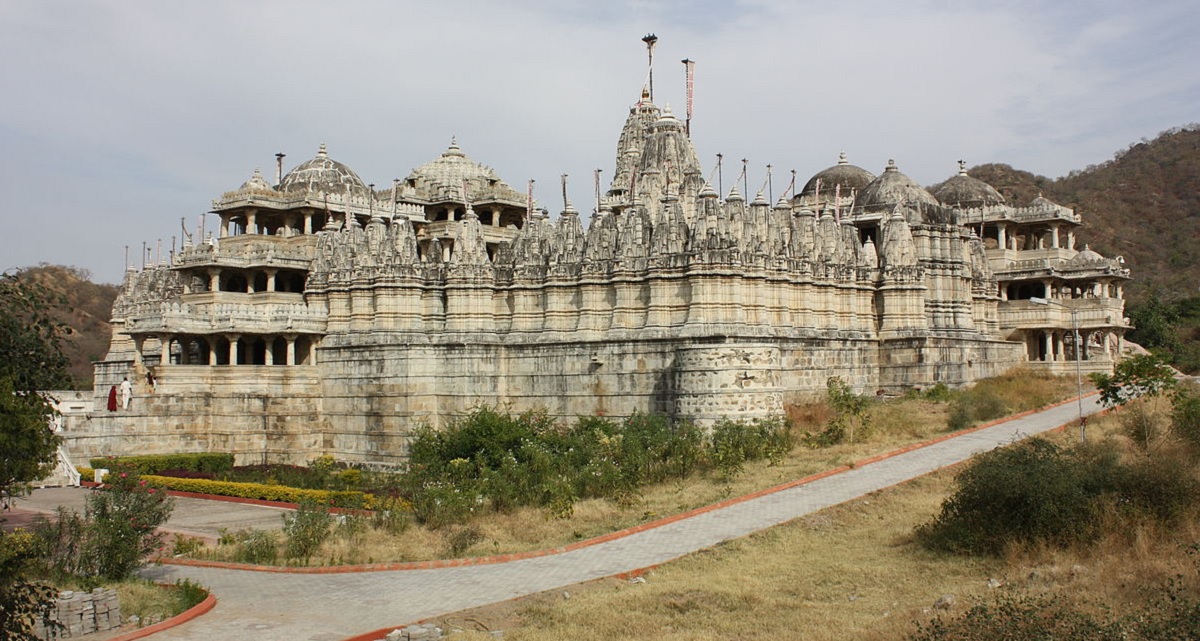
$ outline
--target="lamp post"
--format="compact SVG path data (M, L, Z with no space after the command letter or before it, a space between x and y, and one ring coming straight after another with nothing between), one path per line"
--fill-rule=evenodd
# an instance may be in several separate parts
M1081 363L1082 349L1078 320L1078 313L1076 309L1067 305L1044 298L1038 297L1030 297L1029 302L1038 305L1054 305L1067 310L1070 314L1074 339L1074 349L1077 390L1077 398L1079 429L1079 437L1081 442L1085 440L1085 426L1082 403Z

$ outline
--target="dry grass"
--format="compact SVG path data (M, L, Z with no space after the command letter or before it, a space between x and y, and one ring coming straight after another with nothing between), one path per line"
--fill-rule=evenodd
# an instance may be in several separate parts
M564 601L560 591L524 602L446 617L442 626L459 626L472 619L491 629L507 627L504 638L533 640L554 639L761 639L804 638L818 641L850 638L872 631L894 639L944 592L953 591L961 597L986 592L986 580L1002 568L1003 562L937 556L919 549L911 540L912 529L934 515L951 476L942 472L721 546L697 553L649 573L644 584L611 579L568 590L573 598ZM488 635L476 633L456 637L484 639Z
M943 594L955 594L958 603L947 615L958 615L971 603L1007 592L1059 595L1099 615L1122 614L1145 605L1148 590L1184 572L1186 584L1196 589L1196 562L1187 547L1200 539L1200 522L1193 518L1173 530L1150 526L1122 527L1093 545L1077 549L1013 549L1001 560L935 554L922 548L911 538L914 527L934 517L950 488L954 470L943 471L687 557L650 572L644 583L607 579L439 618L439 625L464 641L491 638L487 630L504 630L505 638L523 641L627 639L632 640L789 639L881 641L902 638L915 630L914 622L939 615L931 606ZM1125 439L1117 416L1094 418L1089 438ZM1050 436L1066 444L1078 437L1070 430ZM997 589L987 586L991 577L1001 582Z
M945 433L949 403L935 402L916 395L874 403L869 408L871 428L852 442L819 449L797 446L786 458L774 463L763 461L748 463L741 474L729 480L714 472L643 488L634 501L622 504L600 499L579 500L570 519L557 519L536 508L521 509L509 514L489 514L466 526L479 532L479 541L460 556L481 556L532 551L562 546L777 485L854 462ZM354 564L429 560L452 557L450 540L462 527L431 530L415 525L397 536L374 530L364 537L347 538L334 535L311 560L315 564ZM1020 371L987 382L1014 412L1035 408L1072 395L1075 381ZM789 406L787 414L798 432L820 432L834 415L825 402ZM202 558L232 560L232 549L219 548L199 553Z

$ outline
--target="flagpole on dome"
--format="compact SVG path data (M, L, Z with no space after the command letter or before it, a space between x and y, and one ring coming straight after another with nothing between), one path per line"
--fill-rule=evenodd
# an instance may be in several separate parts
M658 40L657 36L653 33L649 33L641 39L647 45L648 59L648 84L650 101L654 102L653 83L653 53L654 47Z

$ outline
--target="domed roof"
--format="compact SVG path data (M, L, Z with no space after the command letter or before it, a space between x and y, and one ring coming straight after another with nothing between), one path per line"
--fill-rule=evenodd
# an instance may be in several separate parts
M456 139L452 139L450 146L437 158L413 170L404 181L415 191L417 195L432 202L445 199L459 201L462 197L462 185L465 180L472 195L482 191L496 191L503 192L495 195L509 200L514 199L520 200L520 196L498 177L492 169L476 162L470 158L459 148Z
M1105 259L1101 254L1090 249L1090 246L1085 244L1085 248L1067 261L1067 265L1080 265L1100 261L1104 261Z
M272 186L266 182L259 168L256 167L251 178L241 185L240 190L273 191Z
M843 151L839 156L838 163L819 172L810 178L800 193L801 197L817 195L818 186L821 193L826 193L832 196L839 185L844 196L849 196L851 191L860 192L877 177L862 168L848 163L846 155Z
M899 171L893 160L889 160L884 172L862 189L855 201L855 208L867 212L891 212L899 203L922 211L928 208L938 208L942 206L935 197L910 178Z
M321 143L316 156L292 169L281 181L279 190L284 192L305 191L323 191L331 193L343 193L348 190L357 194L365 194L371 192L367 186L355 172L345 165L328 157L325 144Z
M967 175L964 161L959 161L960 167L959 173L933 188L931 192L940 202L948 206L971 207L980 207L1006 203L1004 197L995 189L985 182Z

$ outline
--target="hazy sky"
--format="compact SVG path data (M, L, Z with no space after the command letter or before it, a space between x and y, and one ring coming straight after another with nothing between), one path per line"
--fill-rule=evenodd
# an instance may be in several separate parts
M917 182L930 185L955 173L960 157L972 165L995 161L1053 177L1103 161L1132 142L1200 119L1200 4L1196 0L927 2L594 0L390 2L311 2L0 0L0 148L2 152L0 269L49 263L79 266L104 283L120 281L126 244L136 258L143 242L169 246L183 216L191 229L220 193L238 187L258 167L273 180L275 152L285 152L287 169L314 156L320 143L367 181L382 187L442 153L454 135L468 156L491 167L518 192L536 178L535 197L555 215L562 208L558 176L569 173L571 199L585 215L593 206L592 171L603 168L604 187L611 178L619 130L646 77L645 33L657 33L655 99L684 115L683 57L697 60L693 138L706 167L724 153L726 190L743 157L749 159L751 192L764 182L771 163L776 198L797 170L800 182L848 153L850 161L878 174L890 157Z

